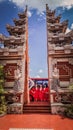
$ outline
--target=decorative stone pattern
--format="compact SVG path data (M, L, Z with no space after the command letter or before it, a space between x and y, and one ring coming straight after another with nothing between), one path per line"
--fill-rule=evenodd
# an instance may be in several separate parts
M69 103L73 102L73 95L70 91L69 93L69 90L65 91L66 92L62 91L59 90L59 95L56 95L58 94L54 91L51 91L51 96L52 102L50 103Z
M63 112L65 109L63 105L64 104L59 103L55 103L50 106L52 106L51 110L52 114L58 114L59 112Z
M23 105L20 103L12 103L14 104L10 104L8 107L8 114L22 114Z

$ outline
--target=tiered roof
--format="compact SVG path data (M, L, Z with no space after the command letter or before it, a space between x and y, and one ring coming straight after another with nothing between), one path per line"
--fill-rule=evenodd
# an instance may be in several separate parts
M21 19L22 18L18 19L14 18L16 19L13 19L14 22L16 26L19 26L20 24L20 26L26 23L26 19L25 18Z
M7 55L8 53L7 57L9 55L13 56L12 55L14 56L14 53L16 55L17 54L18 56L19 51L18 53L19 49L17 48L20 48L20 51L22 46L22 56L24 54L23 51L25 49L25 45L24 45L26 40L26 36L27 26L27 6L26 9L23 13L17 14L19 15L19 19L18 20L16 19L13 20L15 24L16 25L12 26L8 24L7 23L6 27L10 35L9 37L8 35L8 37L1 34L0 35L0 42L4 44L4 48L1 48L0 53L1 51L4 55L5 49L5 47L8 52ZM13 50L12 50L12 54L10 49L15 49ZM16 54L13 52L16 51Z
M56 57L66 57L66 56L71 58L72 56L73 58L73 42L72 44L73 38L73 30L72 30L68 33L66 33L67 28L68 24L68 20L66 20L62 22L60 22L61 15L57 16L55 16L55 11L51 11L48 6L47 4L46 6L46 13L47 29L47 36L48 52L49 56L53 55L51 56Z
M50 21L48 22L53 24L54 23L59 23L60 21L61 15L60 15L56 17L52 17L52 18L48 16L47 17L47 22Z
M7 23L7 27L6 25L8 31L10 35L15 35L16 36L21 35L25 33L25 25L24 24L20 26L19 25L17 26L12 26L8 24Z
M62 22L60 22L61 15L57 16L55 16L55 11L51 11L48 6L47 4L46 7L46 12L47 22L47 26L48 40L49 44L54 44L59 46L67 44L71 44L71 43L73 39L72 34L72 30L71 33L66 34L66 30L68 25L68 20L66 20Z

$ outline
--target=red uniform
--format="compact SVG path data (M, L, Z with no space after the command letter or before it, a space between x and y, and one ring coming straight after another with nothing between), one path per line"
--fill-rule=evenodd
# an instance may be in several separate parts
M37 88L35 88L34 96L34 100L37 101L39 100L39 89Z
M49 88L47 87L45 91L45 95L46 101L49 101Z
M35 88L31 88L30 91L30 96L31 94L34 98Z
M45 94L46 88L43 88L43 101L47 101L46 100Z
M30 90L30 101L32 101L31 95L33 98L34 98L35 90L35 88L33 86ZM33 99L33 100L34 100L34 99Z
M49 89L48 88L44 88L43 91L43 99L44 101L48 101L49 99Z
M42 101L43 101L43 90L44 89L40 88L39 93L39 100Z

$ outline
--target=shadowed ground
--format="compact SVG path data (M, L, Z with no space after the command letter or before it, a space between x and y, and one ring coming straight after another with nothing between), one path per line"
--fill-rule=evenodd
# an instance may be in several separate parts
M73 130L73 120L66 118L62 118L62 117L57 115L43 114L23 114L21 115L7 115L3 117L0 117L0 130L9 130L9 128L43 128L47 129L62 130Z

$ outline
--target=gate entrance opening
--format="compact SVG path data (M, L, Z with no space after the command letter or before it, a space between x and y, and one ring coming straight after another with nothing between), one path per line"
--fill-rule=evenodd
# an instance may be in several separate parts
M49 102L50 101L49 94L49 89L48 82L48 78L31 78L29 81L29 92L30 102Z

